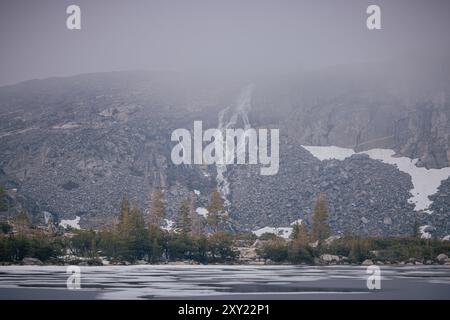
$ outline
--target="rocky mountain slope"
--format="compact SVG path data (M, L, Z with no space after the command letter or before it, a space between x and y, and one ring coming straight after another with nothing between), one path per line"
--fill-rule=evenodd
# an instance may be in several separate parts
M156 185L167 189L167 199L171 209L179 204L181 195L188 196L192 189L207 190L211 188L212 180L205 177L200 169L175 167L170 160L170 134L175 128L188 126L196 117L195 110L189 110L189 100L177 89L177 97L169 91L178 85L176 80L168 84L158 76L155 82L149 74L133 73L89 75L65 79L55 79L23 83L16 86L2 88L1 93L2 126L1 139L2 152L1 157L2 180L7 189L18 189L17 193L28 199L23 205L37 215L46 210L62 218L81 217L82 225L100 226L111 219L111 215L116 213L120 201L124 193L128 193L131 200L142 207L147 206L149 193Z
M268 81L260 87L261 94L254 97L259 110L255 117L264 121L268 118L276 118L293 138L305 145L331 145L352 148L358 151L376 148L390 148L407 157L420 159L419 165L429 168L450 167L450 57L437 57L431 62L416 57L379 64L369 64L350 66L340 66L314 72L306 72Z
M239 230L253 230L266 226L285 226L299 218L309 222L313 200L319 192L326 192L331 228L338 233L350 232L386 235L410 233L416 219L422 224L435 226L437 235L450 234L449 218L448 179L432 198L431 214L416 211L408 201L412 187L411 177L394 166L360 155L354 155L342 161L332 160L320 161L300 145L333 145L352 148L357 151L375 148L389 148L401 155L420 159L418 165L430 168L449 167L450 151L450 82L444 70L419 70L424 79L420 81L407 81L415 78L393 67L390 74L342 68L280 77L257 77L248 117L251 126L279 128L281 137L279 174L272 176L259 176L259 166L229 166L224 177L230 185L230 227ZM0 88L0 182L8 190L10 213L21 206L30 211L35 220L43 220L44 212L49 212L57 219L72 219L79 215L81 226L102 227L118 214L118 205L125 191L135 203L144 208L148 208L148 195L157 185L164 188L169 209L169 218L173 218L178 204L197 190L197 206L205 206L210 192L217 184L215 166L182 165L176 167L169 157L174 143L170 141L171 132L177 128L192 128L194 120L203 120L204 128L217 127L219 111L235 103L241 89L248 81L195 78L172 73L119 72L40 80L35 80ZM243 123L240 118L235 126L242 127Z

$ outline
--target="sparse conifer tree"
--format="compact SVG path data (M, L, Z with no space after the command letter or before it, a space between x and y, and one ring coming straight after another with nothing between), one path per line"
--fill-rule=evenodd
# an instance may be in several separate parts
M312 217L312 233L311 237L312 241L318 241L320 242L328 238L330 234L330 229L327 223L328 216L326 208L325 195L322 193L320 193L315 203L314 209Z
M421 234L420 236L420 225L417 219L414 222L413 226L412 235L415 238L420 238Z
M300 223L295 223L293 227L293 231L291 237L293 241L302 245L307 245L309 241L309 237L308 230L305 223L303 221Z
M129 234L130 226L130 204L128 198L129 197L125 194L123 197L121 204L121 209L119 217L118 230L119 234L122 236L126 236Z
M190 202L189 211L190 209L191 227L191 236L197 236L201 234L202 232L202 228L201 224L202 222L199 215L197 214L196 209L196 196L194 192L192 192Z
M7 208L6 198L6 194L4 189L1 185L0 188L0 211L5 211L9 208Z
M25 210L21 210L15 217L14 220L14 224L19 235L28 235L31 222L30 218Z
M164 195L163 191L159 188L158 188L151 194L150 198L149 219L149 225L154 226L159 226L161 221L165 216L166 215L165 206Z
M190 214L189 205L188 201L184 200L180 205L180 206L178 210L176 224L176 231L180 233L181 235L186 236L191 232L191 221Z
M212 192L210 201L207 207L208 213L207 220L208 224L212 227L213 231L216 232L218 231L219 224L226 219L225 207L224 206L224 201L221 196L219 190L218 192L217 188Z

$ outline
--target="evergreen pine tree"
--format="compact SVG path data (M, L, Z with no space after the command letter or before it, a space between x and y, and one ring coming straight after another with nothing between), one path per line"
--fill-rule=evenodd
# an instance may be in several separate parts
M27 213L26 211L22 210L15 216L14 220L14 224L19 235L28 235L31 222L30 218Z
M6 199L6 194L4 189L1 185L0 188L0 211L5 211L9 208L7 208Z
M191 227L191 236L197 236L201 234L202 232L202 222L199 215L197 214L196 209L196 196L194 192L192 192L190 202L189 211L190 209Z
M328 216L326 208L325 197L324 193L320 193L315 203L314 209L312 217L312 241L319 241L319 243L324 240L328 238L330 234L330 229L327 223Z
M123 197L121 204L121 210L119 218L118 229L119 234L122 236L127 236L129 232L130 228L130 205L127 194L126 193Z
M133 260L139 259L143 259L148 250L148 244L149 246L147 230L145 228L145 221L143 213L137 206L133 206L130 215L130 236L128 240L129 255Z
M308 246L309 238L308 232L305 222L295 223L293 227L292 240L289 247L288 252L288 259L295 263L304 262L311 263L312 259L312 255Z
M158 260L161 255L161 248L158 243L158 238L155 236L150 239L151 243L151 248L149 256L149 260L153 263L154 263Z
M155 226L159 226L161 221L165 216L166 215L165 206L164 196L163 191L159 188L158 188L151 194L150 198L149 219L149 225Z
M92 238L91 243L90 258L98 258L98 254L97 247L96 239L94 238Z
M367 239L365 239L359 236L355 236L351 241L349 256L349 259L353 262L359 263L363 261L367 258L369 245Z
M47 226L47 230L49 235L53 235L54 233L54 223L52 217L50 216L48 220Z
M299 225L297 222L293 225L292 232L290 237L292 240L296 240L298 238L299 232Z
M415 238L419 238L421 237L420 230L420 225L417 219L416 219L413 225L412 237L413 236Z
M300 223L295 223L293 227L292 234L292 240L295 242L305 246L308 245L309 240L308 229L307 227L306 229L306 225L303 221Z
M141 210L136 206L135 205L131 211L129 219L130 221L129 228L130 226L130 231L134 236L138 233L142 233L143 230L145 230L145 222L143 214Z
M224 202L221 196L219 190L218 192L217 188L212 192L210 201L207 207L208 213L207 220L208 224L212 227L214 232L217 232L219 224L224 220L225 216L225 212Z
M191 232L191 219L190 215L189 204L187 201L183 201L180 206L178 211L176 223L176 231L180 233L181 235L186 236Z

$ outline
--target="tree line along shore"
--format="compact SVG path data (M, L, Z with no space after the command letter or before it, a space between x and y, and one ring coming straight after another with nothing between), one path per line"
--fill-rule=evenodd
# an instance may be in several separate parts
M202 219L195 211L191 201L187 199L180 204L174 227L170 231L161 227L161 223L166 214L163 190L157 189L152 193L146 222L143 210L131 204L126 194L121 200L120 213L112 222L110 226L100 230L80 230L56 225L50 218L47 225L32 224L28 213L22 210L10 219L0 222L0 264L47 264L64 265L68 264L87 265L143 264L297 264L318 265L341 264L353 265L388 264L420 265L443 264L450 265L450 242L437 238L421 239L418 223L414 225L409 236L397 237L373 237L350 234L332 235L327 222L328 218L324 194L319 194L314 204L310 228L303 222L294 224L290 237L286 239L275 234L267 233L257 236L250 232L237 233L229 231L228 215L222 198L218 190L213 191L207 208L208 212L206 219Z

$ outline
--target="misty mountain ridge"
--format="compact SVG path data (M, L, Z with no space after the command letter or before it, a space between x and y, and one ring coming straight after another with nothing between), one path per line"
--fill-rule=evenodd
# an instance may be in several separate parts
M110 222L118 213L119 203L124 193L140 206L147 209L149 193L157 186L165 190L169 219L174 219L176 209L182 200L190 197L194 190L198 191L197 206L205 207L210 193L217 184L215 166L174 166L169 155L174 143L170 141L171 132L178 128L192 129L193 120L202 120L205 128L218 127L218 113L235 102L241 90L251 81L255 85L248 117L251 127L280 128L280 171L276 176L266 177L258 175L259 166L228 165L225 177L230 187L229 199L230 227L236 230L253 230L267 226L288 226L293 220L302 219L309 223L313 201L319 192L326 193L331 227L335 233L351 232L375 235L409 234L415 221L432 226L440 237L449 234L450 194L448 178L432 197L431 214L414 210L414 205L408 202L413 185L410 176L393 166L358 153L344 160L319 160L301 145L349 147L357 152L376 148L393 149L398 155L420 160L416 164L430 169L450 167L450 70L448 62L424 64L405 60L397 63L342 66L316 71L306 71L288 75L226 78L207 76L194 77L181 73L132 71L80 75L71 77L28 81L11 86L0 87L0 143L2 150L0 157L0 182L8 190L11 212L18 207L26 208L36 221L43 221L45 212L50 212L56 220L80 218L81 226L98 228ZM243 127L242 118L236 126Z

